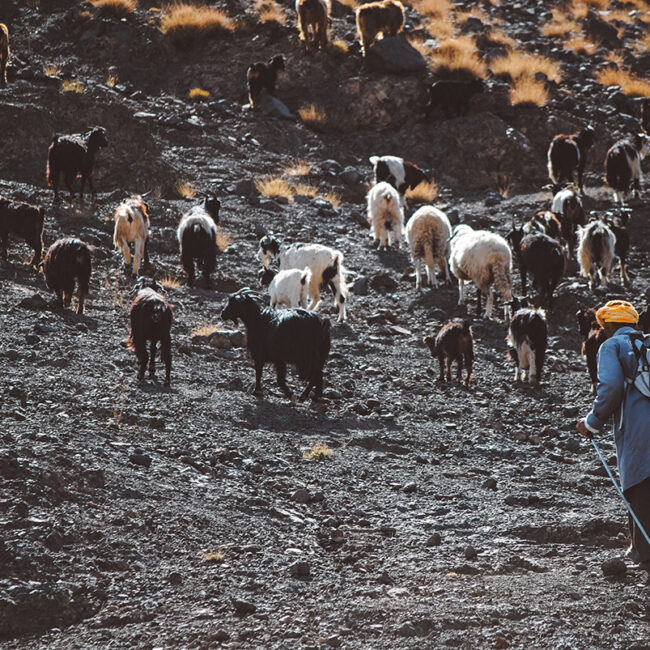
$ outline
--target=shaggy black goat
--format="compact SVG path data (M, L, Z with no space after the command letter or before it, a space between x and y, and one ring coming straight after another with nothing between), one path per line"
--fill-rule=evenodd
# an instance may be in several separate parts
M451 381L451 369L453 361L457 361L457 380L460 381L464 362L467 373L465 383L469 384L472 377L474 353L474 345L470 322L466 320L461 322L449 322L444 325L436 336L430 335L425 336L423 340L434 358L438 357L440 370L440 381L444 381L445 377L444 367L446 358L447 381Z
M633 190L636 197L639 197L641 189L641 162L650 150L650 137L644 133L639 133L634 136L616 142L607 152L605 162L605 180L614 191L614 198L616 202L624 203L629 191Z
M585 358L592 385L592 390L595 394L597 383L597 357L599 348L607 338L604 331L597 321L595 308L577 312L576 316L578 321L580 333L583 339L581 349L581 354Z
M516 311L510 323L507 341L509 348L509 355L516 365L515 382L521 381L522 373L528 372L528 380L530 384L539 384L541 377L547 344L547 325L544 311L524 308Z
M83 314L86 298L89 292L89 283L92 269L90 247L85 243L75 238L63 238L58 240L48 249L43 264L44 277L48 287L55 292L61 307L69 307L76 281L78 285L78 301L77 314Z
M216 225L219 221L220 202L215 196L205 197L203 204L194 206L190 211L183 216L178 228L177 235L180 246L181 264L187 276L189 286L193 286L195 274L194 261L196 260L202 271L206 284L209 284L209 276L216 266L217 244L217 229Z
M24 203L13 201L4 197L0 196L0 238L2 249L2 258L7 261L7 253L8 235L11 234L24 240L34 251L30 264L36 268L41 259L43 247L42 235L44 224L44 213L43 208Z
M55 199L58 198L58 186L60 173L64 173L64 182L72 197L74 197L73 182L77 176L81 176L80 198L83 199L84 190L86 181L88 182L93 199L95 194L92 178L95 157L99 149L108 146L105 129L101 127L94 127L87 135L54 135L48 150L47 177L48 185L53 187Z
M134 287L138 294L130 307L130 330L129 337L125 342L128 347L135 351L139 361L138 380L142 381L148 363L149 376L155 381L155 360L157 343L160 342L161 358L165 365L165 387L170 386L171 361L171 337L170 333L173 317L173 308L162 294L162 287L154 281L145 277L139 277ZM150 342L150 354L147 353L147 342Z
M257 102L261 99L262 93L265 89L271 95L275 95L275 86L278 72L285 69L285 58L281 55L276 55L269 60L268 63L261 62L257 62L250 65L247 71L247 81L250 106L254 108Z
M563 182L573 182L573 171L577 168L578 186L581 194L584 194L583 183L583 175L587 159L587 152L594 142L595 131L590 125L578 132L570 135L560 134L554 137L549 147L547 156L549 177L554 185L554 191L558 191Z
M564 273L566 261L562 247L558 241L540 232L533 232L526 235L522 228L513 227L512 231L507 235L520 268L522 291L523 295L527 296L527 273L530 272L533 278L533 287L539 291L543 305L550 307L553 299L553 294Z
M261 394L261 378L264 365L269 362L275 365L278 384L288 398L292 398L292 393L286 383L286 373L287 365L294 365L299 377L308 383L300 397L301 401L307 398L310 392L314 388L314 400L321 398L323 387L323 369L330 351L330 322L311 312L301 309L290 309L279 311L261 307L250 294L249 290L242 290L229 296L228 302L221 315L224 320L242 320L246 328L247 336L247 346L254 361L256 377L255 382L255 394Z
M446 117L465 115L468 111L471 98L476 94L483 93L485 88L484 84L480 79L476 79L469 81L447 80L438 81L432 84L428 89L429 101L426 107L426 116L429 120L435 108L439 106Z

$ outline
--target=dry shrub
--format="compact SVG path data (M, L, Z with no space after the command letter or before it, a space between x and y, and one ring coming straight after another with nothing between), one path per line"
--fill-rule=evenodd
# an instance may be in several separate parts
M257 189L261 195L269 197L284 197L290 201L295 193L293 186L283 179L275 177L268 177L266 178L256 180L255 183Z
M191 199L195 198L197 194L197 189L189 182L185 181L181 181L176 184L176 190L178 194L182 198Z
M608 52L603 56L603 60L614 64L620 68L622 68L624 64L624 60L623 57L622 52L618 51L619 52Z
M507 74L513 81L521 77L528 78L533 78L537 72L542 73L550 80L560 84L562 77L562 70L561 65L557 62L540 55L532 54L520 51L512 51L505 55L494 59L490 64L490 69L494 75Z
M441 39L448 39L453 37L456 35L457 31L455 23L451 19L435 18L427 18L424 26L429 35L436 40Z
M306 176L312 171L307 161L299 160L292 163L283 169L282 175L285 177L300 176Z
M314 198L318 195L318 189L316 186L306 183L300 183L293 186L294 194L297 194Z
M327 114L324 109L312 104L312 105L301 107L298 112L302 122L311 128L322 128L326 126L328 122Z
M157 280L162 286L166 290L170 290L179 287L181 284L180 280L170 273L166 273Z
M492 30L488 35L488 37L491 42L499 44L509 49L513 49L517 47L518 43L515 39L511 37L506 34L501 30Z
M237 25L235 21L220 9L197 5L186 2L180 2L163 6L160 21L160 29L162 33L168 35L178 43L189 43L193 39L215 33L225 33L235 31Z
M577 54L581 54L594 55L600 46L600 43L588 38L580 36L572 36L563 42L563 48Z
M470 18L477 18L485 24L490 24L492 21L489 15L484 12L481 8L477 7L473 7L468 10L456 10L455 15L456 22L459 24L463 24Z
M66 80L62 82L61 88L62 92L73 92L81 94L84 90L84 86L82 82L78 80Z
M280 25L284 25L286 21L286 15L282 6L274 0L255 0L254 6L255 12L259 14L259 21L262 23L274 23Z
M520 76L513 83L510 90L510 101L513 106L518 105L544 107L548 101L549 97L545 84L529 76Z
M408 189L406 193L406 198L418 201L429 203L434 201L438 197L439 191L437 184L433 181L429 182L425 182L421 183L412 189Z
M637 76L628 70L617 70L610 68L599 71L596 77L597 81L604 86L619 86L624 94L643 97L650 97L650 81Z
M639 55L646 53L650 50L650 32L643 36L637 41L634 43L633 47L636 53ZM622 66L622 55L621 58L621 62L618 66ZM650 19L650 13L649 16Z
M439 69L456 72L464 71L478 78L485 78L487 75L487 65L479 58L476 45L473 39L467 36L463 36L458 38L441 40L439 47L432 52L431 57L434 62Z
M303 450L303 458L307 460L313 460L320 461L324 460L331 459L333 453L332 449L328 447L325 443L317 443L310 448Z
M361 2L358 1L360 0L338 0L339 4L343 5L354 11L360 6Z
M197 87L190 90L189 93L189 97L190 99L199 101L206 100L210 97L210 92L201 88Z
M622 4L631 6L632 8L642 12L650 10L650 2L647 0L622 0Z
M119 17L124 17L134 12L138 4L138 0L88 0L90 4L97 8L105 10Z

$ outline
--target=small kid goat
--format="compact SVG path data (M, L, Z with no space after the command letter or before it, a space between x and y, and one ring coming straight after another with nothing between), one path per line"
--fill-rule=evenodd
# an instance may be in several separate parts
M304 42L307 50L314 46L318 49L327 47L327 31L330 18L331 5L329 0L296 0L295 6L298 19L298 23L300 34L300 40Z
M304 270L296 269L292 269L276 272L269 268L264 268L259 271L259 280L261 286L268 286L270 298L270 307L277 308L280 304L290 308L307 308L309 293L309 288L311 281L311 271L308 266Z
M523 375L528 374L528 382L535 385L540 383L547 345L547 326L545 312L541 310L527 309L518 309L510 322L507 340L510 357L516 363L515 382L519 382Z
M372 227L372 235L379 244L379 248L386 249L393 245L400 247L404 226L404 216L400 204L400 198L396 189L387 182L378 182L367 194L367 218Z
M114 244L123 254L126 268L131 264L130 242L134 244L134 256L132 268L132 276L137 276L143 256L145 267L149 265L148 247L150 222L149 217L149 208L140 195L134 195L123 202L116 210L114 218L115 223L114 230Z
M451 369L453 361L457 361L457 380L460 381L464 361L467 373L465 383L469 384L472 377L474 353L474 344L470 322L466 320L461 322L450 322L444 325L436 336L430 335L425 336L423 340L431 352L432 357L438 358L440 370L440 382L445 380L444 366L446 358L447 381L451 381Z
M595 309L588 309L583 311L578 311L576 315L578 321L580 333L583 339L581 349L581 354L585 358L592 385L592 392L595 393L597 384L597 355L600 347L607 338L604 331L597 321Z
M394 36L403 28L405 19L404 7L399 0L380 0L360 5L356 11L356 22L363 55L366 56L368 48L372 45L379 33L382 33L383 37Z

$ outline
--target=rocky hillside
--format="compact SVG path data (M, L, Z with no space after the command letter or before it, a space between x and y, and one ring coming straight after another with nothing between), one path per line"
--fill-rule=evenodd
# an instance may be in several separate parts
M477 360L473 384L443 383L422 339L449 319L474 315L474 307L458 307L455 285L417 293L406 250L375 251L365 224L365 193L371 177L370 154L404 155L429 171L435 184L409 200L410 211L430 199L457 221L506 234L512 221L549 207L545 155L551 136L591 123L597 131L586 172L586 207L594 216L615 210L610 191L602 186L602 160L614 140L639 130L639 109L650 67L648 2L408 1L405 44L363 59L354 40L354 1L334 2L328 51L304 54L291 3L219 2L233 28L182 40L160 31L161 3L143 0L123 15L85 2L3 0L0 18L10 29L12 53L6 89L0 89L0 194L44 206L46 247L63 235L79 236L92 245L94 267L86 315L57 309L42 277L24 263L28 249L12 241L8 262L0 264L0 644L4 648L323 648L503 648L646 648L650 598L641 572L603 563L623 554L628 543L625 512L591 447L574 432L575 420L590 407L591 392L574 313L620 295L645 307L650 286L650 210L646 199L630 202L630 285L590 291L573 261L548 314L550 347L541 388L513 384L500 301L493 320L474 319ZM248 393L254 373L240 340L219 317L229 291L257 283L257 242L270 231L286 242L314 240L344 252L351 286L348 322L337 325L330 297L320 310L332 320L332 352L326 368L325 400L317 404L293 404L282 396L268 367L263 398ZM152 276L162 280L174 306L172 387L136 380L136 357L120 343L127 335L132 283L112 245L112 216L119 201L132 192L150 192ZM110 146L99 153L95 174L97 202L55 201L45 182L46 151L53 133L77 133L104 125ZM175 229L182 214L207 190L221 197L221 249L212 286L186 287L179 265ZM487 87L462 118L423 120L427 82L482 76ZM276 91L292 118L281 119L247 108L247 65L279 53L287 60ZM275 22L259 22L262 3L277 13ZM603 434L600 445L614 466L614 444ZM407 50L414 69L396 73ZM517 104L522 87L534 97Z

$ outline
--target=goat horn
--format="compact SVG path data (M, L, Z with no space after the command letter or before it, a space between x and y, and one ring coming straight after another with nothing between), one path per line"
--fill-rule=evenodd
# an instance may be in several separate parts
M150 190L140 195L143 199L152 193L152 190Z

